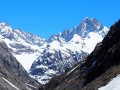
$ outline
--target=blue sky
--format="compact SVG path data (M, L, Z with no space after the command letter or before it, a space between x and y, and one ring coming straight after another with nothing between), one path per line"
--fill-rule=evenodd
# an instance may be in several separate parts
M40 36L47 39L53 34L57 34L65 29L71 29L75 26L79 24L85 17L89 17L90 18L94 17L101 22L101 23L109 28L112 24L120 18L120 0L0 0L0 22L6 22L15 29L18 28L24 31L30 32L32 33Z

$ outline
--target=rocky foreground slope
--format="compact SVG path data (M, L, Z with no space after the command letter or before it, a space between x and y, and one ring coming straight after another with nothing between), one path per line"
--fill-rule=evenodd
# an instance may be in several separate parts
M7 46L5 42L4 41L0 39L0 90L37 90L39 85L39 83L35 80L31 78L27 72L23 67L16 59L12 54L10 50Z
M120 19L118 22L111 26L110 30L103 40L101 41L103 42L98 43L93 51L86 59L81 62L78 63L73 67L67 70L63 75L57 76L51 79L51 81L45 85L44 84L41 88L40 86L40 90L75 90L97 90L102 86L106 85L110 80L119 74L120 74L120 39Z

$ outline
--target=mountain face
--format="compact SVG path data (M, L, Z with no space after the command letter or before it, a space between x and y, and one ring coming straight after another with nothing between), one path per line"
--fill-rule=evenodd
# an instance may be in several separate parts
M44 84L48 82L53 76L58 75L64 72L78 62L85 59L88 55L94 48L98 41L99 43L107 33L108 31L108 29L104 26L97 20L94 18L85 18L82 22L71 30L65 30L57 35L53 35L47 40L43 39L40 37L27 32L22 31L18 29L14 29L6 23L0 23L0 38L2 38L8 46L10 49L12 53L16 58L23 66L29 73L30 75L41 83Z
M107 89L105 88L100 88L101 86L105 86L110 80L120 74L120 38L120 19L118 22L111 26L110 30L108 33L102 41L103 42L98 43L95 48L86 59L78 63L71 68L70 68L63 74L52 78L49 83L40 87L40 90L47 90L48 88L51 90L118 90L120 87L116 87L113 86L114 84L109 87L107 85ZM111 89L110 87L115 87L113 88ZM116 81L118 81L117 79Z
M95 18L91 18L91 19L87 17L79 24L79 25L73 28L73 30L65 30L60 34L56 35L52 35L49 39L48 41L51 42L55 40L60 41L58 42L63 42L64 41L69 42L74 36L74 34L76 34L80 36L82 37L80 38L85 38L90 34L88 33L92 32L96 33L102 36L103 37L107 34L108 30L109 29L104 26L97 20Z
M106 34L107 34L108 31L109 30L94 18L90 19L91 18L85 18L79 25L73 28L73 30L65 30L57 35L53 35L47 40L48 44L47 45L44 49L39 55L39 57L35 60L30 69L30 72L31 76L32 76L41 83L44 84L48 82L53 76L59 75L63 73L69 68L76 64L76 63L85 59L88 55L94 48L94 47L97 43L97 42L101 41Z
M31 90L38 89L39 83L29 76L29 75L26 71L22 66L16 59L12 54L10 50L7 46L5 42L2 40L0 40L0 90Z
M27 32L24 32L18 29L15 30L13 29L7 24L3 22L4 23L0 23L0 38L2 38L6 43L11 50L13 54L17 59L24 67L27 71L28 71L33 61L38 57L37 54L39 54L41 51L42 50L38 47L42 47L46 42L46 40L45 40L40 37Z

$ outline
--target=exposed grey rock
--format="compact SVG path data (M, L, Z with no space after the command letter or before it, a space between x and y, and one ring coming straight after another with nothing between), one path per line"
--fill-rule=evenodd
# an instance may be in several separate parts
M25 87L27 87L26 83L30 84L34 86L38 87L39 83L30 77L28 73L27 72L23 67L16 59L12 54L10 50L5 43L6 42L0 42L0 80L1 78L0 83L0 90L14 90L13 87L12 87L6 82L4 82L6 81L2 79L2 77L4 78L17 87L21 90L29 90Z

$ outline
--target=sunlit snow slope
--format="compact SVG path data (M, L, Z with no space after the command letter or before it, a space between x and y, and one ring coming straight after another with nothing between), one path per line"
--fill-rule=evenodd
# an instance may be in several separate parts
M39 56L34 62L31 67L30 72L31 76L32 76L41 83L44 84L50 80L53 76L58 75L64 72L67 68L71 67L78 62L85 59L89 53L93 50L95 46L98 42L102 41L103 37L107 34L108 30L109 29L104 26L98 21L94 18L85 18L79 25L75 27L71 30L65 30L57 35L53 35L48 39L48 43L41 54L39 54Z
M105 86L100 87L98 90L120 90L120 75L119 75L114 78Z
M40 37L27 32L23 32L23 31L16 29L17 30L13 30L13 28L6 23L2 22L1 24L0 22L0 38L5 41L8 46L11 50L14 55L17 59L24 67L27 71L31 68L30 67L35 59L39 56L36 55L40 54L43 49L41 48L45 48L42 46L45 45L46 41L45 40L40 38Z
M13 54L17 59L23 66L31 75L33 77L41 83L43 84L49 81L53 76L58 75L64 72L67 68L71 67L78 62L86 58L88 54L92 51L97 43L101 41L108 31L108 28L107 28L100 23L99 21L94 18L89 19L91 18L86 17L80 24L76 26L71 30L65 30L57 35L53 35L47 40L43 39L40 37L36 35L30 34L32 33L22 31L18 29L14 29L6 23L2 22L1 24L0 22L0 38L5 41L8 46L11 50Z

